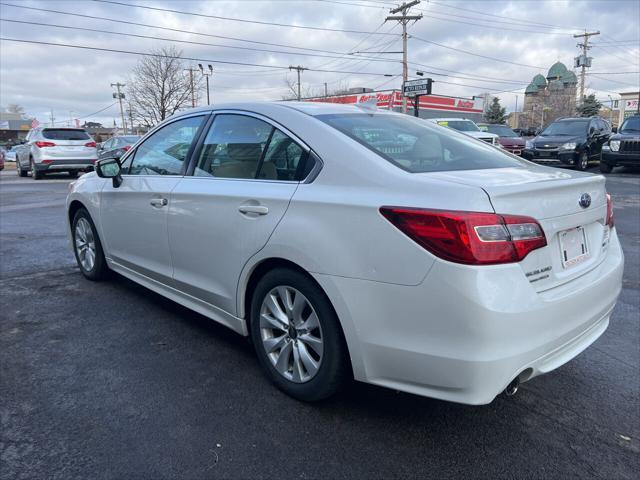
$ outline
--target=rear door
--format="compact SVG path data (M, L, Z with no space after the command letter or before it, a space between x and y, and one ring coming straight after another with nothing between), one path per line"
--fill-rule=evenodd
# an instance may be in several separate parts
M177 287L193 296L233 314L236 314L236 295L237 283L242 269L249 258L263 248L276 226L283 216L298 185L298 178L309 150L289 132L258 115L233 113L217 113L212 125L193 160L192 175L181 180L173 191L168 216L169 238L174 267L174 279Z
M106 182L102 190L100 207L102 230L108 256L121 265L162 283L171 285L173 271L167 233L167 213L170 207L170 195L186 171L186 165L198 135L207 117L201 114L180 118L165 125L153 133L126 158L123 165L122 184L116 188L110 182Z

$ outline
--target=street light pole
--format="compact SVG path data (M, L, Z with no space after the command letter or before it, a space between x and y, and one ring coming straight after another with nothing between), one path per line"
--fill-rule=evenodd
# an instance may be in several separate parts
M211 64L208 64L208 73L206 72L205 71L202 64L198 64L198 66L200 70L202 75L206 77L207 99L207 105L211 105L210 99L209 78L209 77L213 75L213 68Z

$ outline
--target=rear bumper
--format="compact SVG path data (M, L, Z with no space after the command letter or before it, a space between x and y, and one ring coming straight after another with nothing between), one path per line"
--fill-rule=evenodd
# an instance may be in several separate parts
M606 329L622 286L623 254L614 230L605 259L591 271L567 284L539 293L529 283L518 264L479 268L437 261L421 285L413 287L322 275L314 275L330 297L342 322L349 347L356 379L411 393L468 404L488 404L517 376L524 381L557 368L576 356L597 339Z
M51 172L58 171L84 171L92 169L97 158L94 159L66 159L62 160L60 159L42 160L39 162L34 162L36 170L44 172L51 171Z
M640 153L631 153L633 154L615 152L611 151L604 151L603 149L601 156L601 162L605 163L612 166L640 166Z

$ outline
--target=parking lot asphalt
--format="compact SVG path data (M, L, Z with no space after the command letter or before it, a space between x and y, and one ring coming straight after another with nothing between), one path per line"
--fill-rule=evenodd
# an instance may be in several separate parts
M623 291L607 331L594 345L560 369L524 384L515 397L500 396L488 406L471 407L429 399L357 383L336 397L318 404L299 403L273 388L262 374L246 339L121 277L97 284L82 278L66 240L64 201L70 179L63 177L34 181L5 170L0 177L0 478L151 478L382 478L638 478L640 458L640 171L623 171L607 176L607 187L615 202L615 220L626 258Z

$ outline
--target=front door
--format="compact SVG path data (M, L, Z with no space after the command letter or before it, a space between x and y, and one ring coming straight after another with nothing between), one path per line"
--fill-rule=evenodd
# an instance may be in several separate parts
M298 185L300 168L307 156L307 150L282 131L263 119L250 115L230 114L217 114L199 152L193 176L185 176L174 189L168 217L169 234L176 287L185 292L232 314L236 314L236 290L241 271L248 260L264 246L284 214Z
M115 189L111 182L106 182L101 194L100 216L106 251L112 261L162 283L171 284L173 270L167 234L167 213L170 206L171 193L183 176L187 160L206 116L200 115L179 119L162 127L151 135L128 156L123 165L123 182Z

